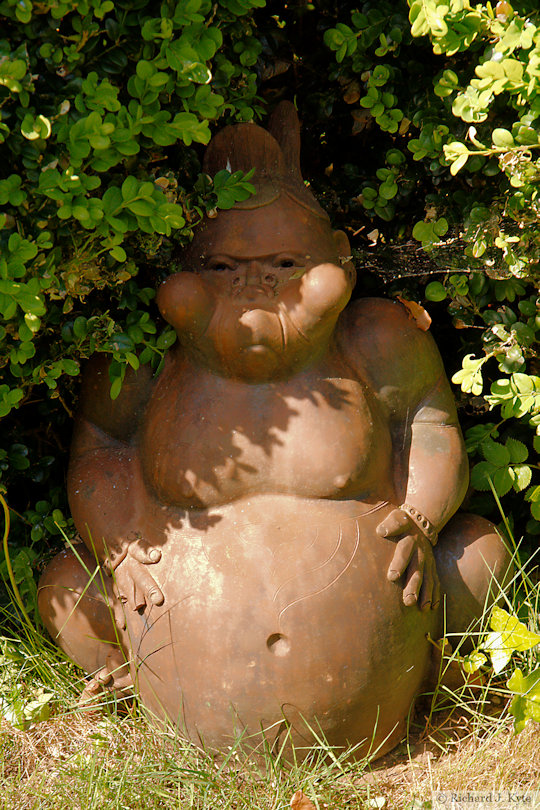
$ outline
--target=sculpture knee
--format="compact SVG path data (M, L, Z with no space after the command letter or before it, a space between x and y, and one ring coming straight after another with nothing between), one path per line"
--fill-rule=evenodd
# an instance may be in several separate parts
M435 552L437 567L446 604L446 631L451 634L463 634L473 626L473 632L479 630L478 620L495 602L512 578L513 572L513 557L493 524L481 517L469 514L458 514L449 522L440 536Z
M109 578L102 575L93 556L83 545L78 545L75 552L63 551L52 560L41 577L38 588L38 609L45 626L55 642L74 662L89 674L104 667L110 658L119 659L119 652L123 659L122 646L123 631L115 624L114 615L117 600L112 591L112 584Z

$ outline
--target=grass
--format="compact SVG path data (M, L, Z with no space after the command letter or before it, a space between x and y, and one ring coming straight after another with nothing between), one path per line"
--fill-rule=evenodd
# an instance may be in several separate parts
M488 719L482 729L471 730L468 717L459 713L448 719L443 730L433 728L411 733L408 744L379 762L354 764L338 759L326 761L320 756L290 767L269 759L261 766L247 763L237 751L218 761L171 733L159 730L136 712L120 711L109 705L100 713L58 712L55 717L22 730L2 720L0 726L0 807L12 810L35 808L62 810L169 808L286 810L295 791L302 790L317 810L378 807L428 809L433 791L471 789L481 790L496 789L527 790L539 785L540 738L537 725L531 724L519 735L514 735L510 723L503 718Z
M509 666L497 679L489 676L464 682L459 664L459 649L442 658L441 677L434 691L422 696L411 719L407 741L381 760L352 762L345 752L333 752L322 745L305 759L291 765L269 756L254 762L246 759L240 750L230 750L218 760L171 732L157 727L134 705L108 698L91 711L78 711L75 703L84 683L80 673L43 634L23 623L11 637L6 628L13 625L12 614L0 620L0 810L68 810L144 810L181 808L201 810L287 810L296 791L303 791L306 801L297 810L344 810L376 808L430 810L432 794L446 790L509 791L521 793L540 788L540 726L532 721L519 736L513 733L513 718L508 715L509 692L504 685L513 668ZM505 605L537 630L540 587L518 564L513 599ZM525 670L534 668L535 650L517 655L517 661ZM473 630L481 638L489 619L487 610L482 627ZM9 711L18 701L19 713Z

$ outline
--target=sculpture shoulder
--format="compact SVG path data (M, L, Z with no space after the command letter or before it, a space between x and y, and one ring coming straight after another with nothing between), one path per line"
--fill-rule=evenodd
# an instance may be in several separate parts
M365 298L355 302L347 309L339 330L339 343L346 360L375 392L387 398L390 391L395 393L390 397L395 404L399 401L402 408L415 407L444 376L444 369L438 349L430 334L418 327L415 320L404 305L397 301L378 298Z
M149 365L141 365L136 372L129 366L119 396L113 401L110 396L109 359L103 355L95 355L88 362L84 370L79 403L78 415L119 441L128 441L135 432L144 414L145 408L154 387L153 372Z

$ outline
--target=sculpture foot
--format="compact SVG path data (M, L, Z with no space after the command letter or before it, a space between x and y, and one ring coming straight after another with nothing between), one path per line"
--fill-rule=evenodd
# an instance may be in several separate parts
M113 662L108 660L106 666L99 671L87 682L78 699L77 704L77 708L84 710L94 708L94 704L105 694L113 694L118 698L122 698L129 697L134 694L134 685L129 668L128 664L124 663L119 666L111 668Z
M41 617L50 635L62 650L79 666L94 677L82 693L88 695L99 692L103 688L124 694L133 686L129 669L129 658L122 609L112 590L112 580L106 575L90 552L82 545L77 545L74 551L63 551L52 560L42 576L38 588L38 606Z
M459 648L461 653L470 651L476 644L476 638L482 629L480 621L498 600L512 579L514 566L512 555L493 524L481 517L469 514L457 514L446 526L435 549L437 568L441 584L441 590L445 595L445 611L441 613L441 623L439 637L445 633L453 638L452 645Z
M433 643L433 647L430 667L426 681L425 688L429 691L433 691L438 687L444 686L451 692L456 692L465 686L472 687L484 687L485 679L480 671L469 674L464 670L459 656L453 656L453 647L446 638Z

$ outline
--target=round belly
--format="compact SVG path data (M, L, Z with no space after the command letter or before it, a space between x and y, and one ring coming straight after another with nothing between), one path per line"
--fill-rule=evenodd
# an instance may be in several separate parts
M425 635L433 630L435 615L402 606L402 585L388 582L385 576L395 544L376 535L375 528L391 508L388 504L362 504L355 501L324 501L269 494L240 500L225 507L198 513L192 525L162 527L166 538L161 562L151 568L166 597L163 605L127 616L140 697L152 712L173 722L192 739L215 749L231 745L240 733L246 743L258 746L263 729L267 744L280 744L286 733L300 746L314 743L310 728L323 733L331 746L363 743L361 754L371 747L389 749L400 737L412 701L422 684L430 649Z

